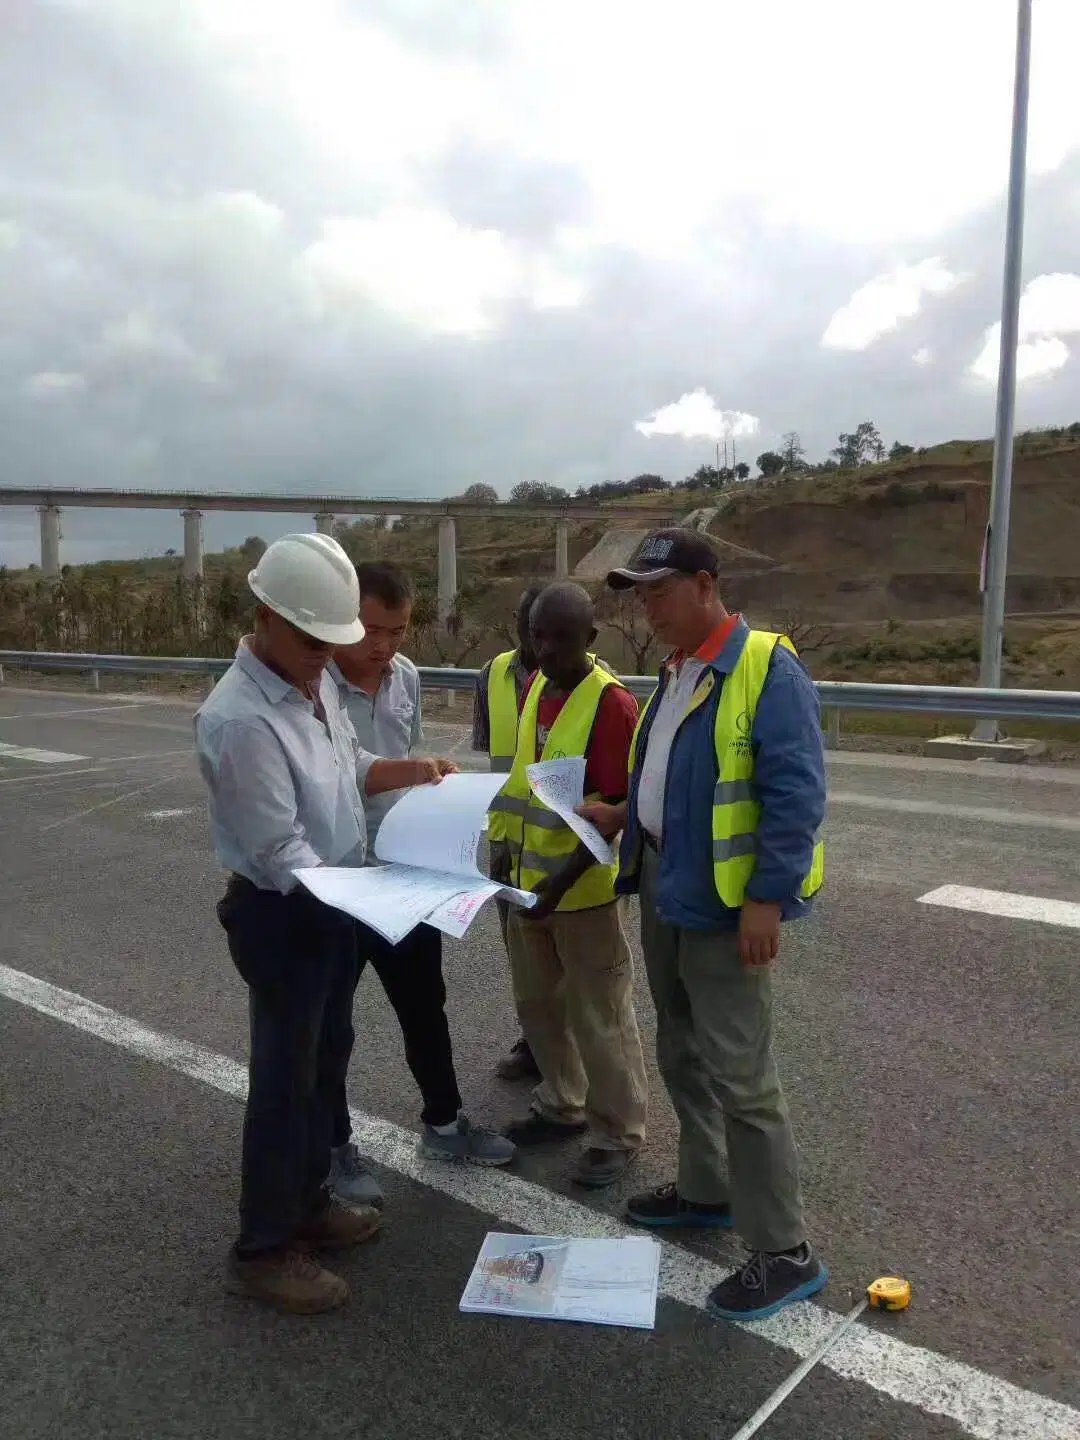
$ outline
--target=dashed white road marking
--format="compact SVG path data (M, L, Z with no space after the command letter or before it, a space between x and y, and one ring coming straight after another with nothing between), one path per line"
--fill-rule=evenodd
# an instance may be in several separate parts
M166 808L147 812L147 818L158 820L168 819L182 817L194 813L194 808Z
M43 749L0 742L0 760L9 759L49 765L62 764L86 761L89 757L84 755Z
M919 897L919 903L985 914L998 917L1036 921L1067 928L1080 928L1080 903L981 888L947 884Z
M854 1327L821 1362L842 1377L862 1383L895 1400L951 1419L976 1440L1076 1440L1080 1432L1080 1411L967 1365L892 1337L878 1329ZM635 1233L605 1214L505 1172L427 1162L417 1154L415 1134L378 1117L351 1111L358 1148L375 1162L532 1234L600 1237ZM188 1076L240 1101L246 1097L247 1069L236 1061L193 1043L154 1029L86 998L0 964L0 994L141 1057ZM744 1327L752 1333L803 1358L814 1352L840 1317L823 1307L803 1302L762 1323ZM731 1272L662 1239L661 1295L701 1310L710 1290Z
M194 756L193 748L189 746L182 749L159 752L145 752L117 757L111 756L102 758L89 765L78 769L48 774L24 775L0 779L0 786L50 782L64 782L74 776L100 773L115 765L126 763L157 761L178 756ZM79 756L79 760L86 760L92 757Z

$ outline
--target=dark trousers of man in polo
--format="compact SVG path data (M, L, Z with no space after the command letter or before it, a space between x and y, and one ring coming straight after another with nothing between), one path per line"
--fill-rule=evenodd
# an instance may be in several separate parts
M249 991L250 1044L249 1087L243 1129L239 1254L249 1256L288 1246L297 1232L324 1208L336 1107L345 1079L353 1046L352 999L357 977L357 946L353 919L299 888L287 895L258 888L245 879L233 876L217 909L234 963Z
M445 1009L446 991L442 971L441 934L430 926L420 923L396 946L359 921L354 925L357 944L357 980L369 962L375 971L399 1021L404 1043L406 1060L423 1099L422 1120L426 1125L441 1126L454 1123L462 1107L453 1061L452 1046ZM335 1148L346 1143L352 1131L343 1082L335 1099L332 1142Z

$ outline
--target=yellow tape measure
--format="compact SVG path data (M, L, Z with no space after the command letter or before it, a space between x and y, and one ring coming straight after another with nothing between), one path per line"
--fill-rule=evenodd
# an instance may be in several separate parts
M900 1311L909 1307L912 1296L912 1288L909 1282L901 1278L893 1276L883 1276L873 1281L867 1288L867 1298L871 1308L889 1311Z

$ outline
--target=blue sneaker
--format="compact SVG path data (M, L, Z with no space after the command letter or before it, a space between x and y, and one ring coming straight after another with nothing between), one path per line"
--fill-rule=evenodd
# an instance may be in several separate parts
M370 1206L381 1209L384 1203L384 1196L377 1182L360 1157L356 1144L351 1140L331 1151L331 1166L327 1181L327 1185L334 1197L341 1203L349 1207Z
M760 1321L768 1318L790 1304L808 1299L822 1290L827 1283L828 1273L807 1242L792 1250L776 1254L760 1251L753 1252L741 1269L730 1276L713 1290L707 1299L706 1308L713 1317L735 1322Z
M679 1194L676 1184L668 1183L654 1190L631 1197L626 1206L627 1218L637 1224L653 1228L711 1228L730 1229L734 1225L730 1204L706 1205L686 1200Z
M490 1130L473 1126L465 1114L460 1114L453 1132L445 1134L426 1124L419 1143L420 1152L425 1158L495 1167L509 1164L516 1157L516 1147L510 1140Z

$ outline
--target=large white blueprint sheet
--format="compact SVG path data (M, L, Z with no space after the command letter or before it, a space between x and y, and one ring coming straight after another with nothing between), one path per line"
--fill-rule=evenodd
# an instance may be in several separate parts
M481 874L476 860L488 808L506 780L501 774L471 773L447 775L439 784L413 787L390 809L380 825L375 847L376 858L385 863L366 867L323 867L297 870L297 877L318 899L356 917L395 945L419 923L427 922L451 936L463 936L484 901L499 894L522 906L532 905L535 898L526 892L498 885Z

